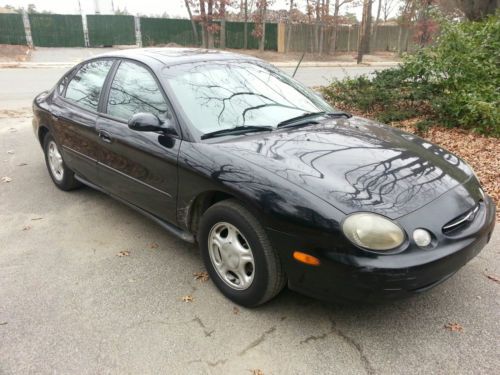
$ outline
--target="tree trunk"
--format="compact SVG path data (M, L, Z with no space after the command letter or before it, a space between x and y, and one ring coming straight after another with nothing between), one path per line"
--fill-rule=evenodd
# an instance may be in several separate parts
M219 12L221 20L220 37L220 46L218 46L222 49L226 49L226 0L221 0L219 4L220 8Z
M193 18L189 3L189 0L185 0L185 5L187 9L190 21L192 26L195 43L195 44L199 44L198 35L196 24Z
M287 33L286 42L285 53L288 53L290 49L290 45L292 36L292 25L291 14L293 10L293 0L290 0L290 6L289 13L287 19Z
M375 20L372 33L373 35L373 39L372 44L373 42L373 49L376 49L377 47L377 41L378 25L379 23L381 10L382 0L379 0L378 5L377 11L377 15Z
M495 14L495 12L498 6L498 0L454 0L457 6L465 15L467 19L473 21L477 21L487 17L489 15Z
M334 11L334 15L332 35L331 41L330 52L333 54L337 53L336 52L337 45L338 27L338 20L340 4L339 5L339 0L335 0Z
M203 46L204 48L208 48L208 38L207 23L207 19L205 7L205 0L200 0L200 15L202 27L202 36Z
M362 63L363 55L369 52L370 48L371 14L371 10L372 0L364 0L363 7L363 11L362 22L360 26L360 36L358 45L357 64Z
M244 0L244 49L247 49L248 47L248 0Z
M267 4L267 0L263 0L264 2L264 4L262 10L262 33L261 38L259 44L259 51L262 52L264 51L265 47L265 42L266 22L266 18Z
M208 24L207 29L208 33L208 48L213 50L214 46L214 34L212 29L213 13L213 0L207 0L208 4L207 12Z

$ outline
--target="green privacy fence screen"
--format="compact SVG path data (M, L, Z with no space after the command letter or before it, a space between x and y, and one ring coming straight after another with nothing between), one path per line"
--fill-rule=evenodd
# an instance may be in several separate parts
M13 44L26 45L27 43L23 22L21 14L0 14L0 44Z
M193 34L191 22L189 20L158 18L149 18L141 17L140 22L143 47L151 46L160 44L175 43L185 46L197 45ZM201 31L198 27L198 33L201 37Z
M34 46L53 47L75 47L84 46L84 37L83 32L82 19L80 15L29 14L29 18Z
M192 46L201 43L201 25L197 24L198 35L199 39L197 44L193 34L191 22L188 20L155 18L144 18L140 18L142 40L143 46L151 46L160 44L175 43L184 46ZM243 48L244 44L244 22L226 22L226 48ZM266 35L265 48L269 50L277 50L277 23L270 23L266 25ZM258 49L258 39L252 36L252 32L254 29L254 23L248 23L248 48L253 49ZM215 47L220 47L220 36L217 32L214 36L214 41ZM219 24L219 22L213 22Z
M134 16L112 15L87 15L87 23L89 39L89 45L92 47L100 46L123 45L136 45L134 20Z

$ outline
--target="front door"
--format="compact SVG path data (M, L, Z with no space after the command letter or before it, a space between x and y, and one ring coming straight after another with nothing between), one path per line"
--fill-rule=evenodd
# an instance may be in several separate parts
M136 113L147 112L157 115L160 119L172 116L172 112L156 80L150 71L142 65L127 60L120 63L110 87L105 113L98 117L96 128L99 137L98 174L99 183L104 189L128 202L172 223L176 224L177 170L177 159L181 141L179 138L165 135L159 132L140 132L129 129L127 123L131 116Z
M71 78L67 84L63 83L59 86L51 108L52 118L52 123L56 140L62 148L63 157L67 165L79 175L94 183L97 172L97 155L99 146L96 125L98 105L103 84L113 63L111 59L93 60L83 65Z

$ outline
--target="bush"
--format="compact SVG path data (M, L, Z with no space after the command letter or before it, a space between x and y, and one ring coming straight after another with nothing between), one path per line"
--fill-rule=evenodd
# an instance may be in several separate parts
M373 113L379 121L391 122L418 116L451 127L462 127L489 134L500 136L500 16L498 14L481 22L445 23L441 26L441 33L435 44L403 58L403 62L398 67L377 72L371 77L365 76L333 82L323 89L325 96L337 106L354 110Z

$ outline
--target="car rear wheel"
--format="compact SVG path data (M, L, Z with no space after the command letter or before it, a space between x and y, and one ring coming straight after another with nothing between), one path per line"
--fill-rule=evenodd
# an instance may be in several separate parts
M221 292L228 298L238 304L245 306L255 306L265 303L279 293L285 285L285 276L278 255L271 246L265 230L252 213L236 201L231 199L220 202L210 207L201 218L198 234L198 240L205 265L210 276Z
M58 146L51 134L50 133L45 136L43 143L43 146L47 168L50 176L56 186L62 190L67 191L72 190L81 186L81 183L74 178L74 172L67 167L63 160L62 155Z

